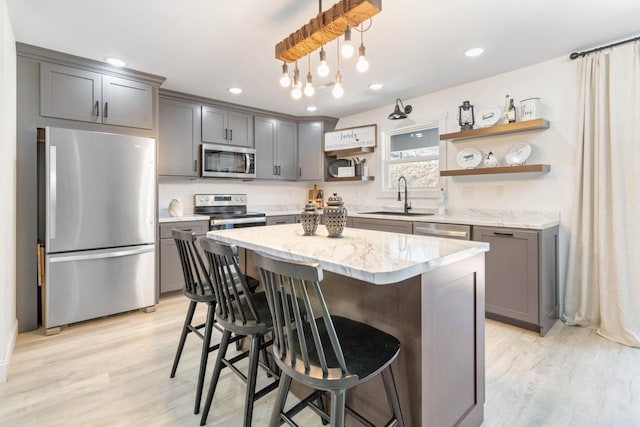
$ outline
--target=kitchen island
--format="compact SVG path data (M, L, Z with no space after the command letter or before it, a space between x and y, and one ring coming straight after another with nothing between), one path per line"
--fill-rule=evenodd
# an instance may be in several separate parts
M345 316L368 323L397 337L403 346L394 366L406 426L478 426L483 422L484 386L484 253L490 249L487 243L434 238L430 237L347 228L341 238L328 238L325 227L320 226L316 236L304 236L300 224L209 231L206 237L237 245L245 249L293 260L319 262L324 271L323 291L332 314ZM388 411L381 379L377 378L353 389L347 395L347 404L371 419L377 426L386 422ZM257 274L251 265L251 256L247 256L247 269L250 274ZM355 421L347 417L347 424Z

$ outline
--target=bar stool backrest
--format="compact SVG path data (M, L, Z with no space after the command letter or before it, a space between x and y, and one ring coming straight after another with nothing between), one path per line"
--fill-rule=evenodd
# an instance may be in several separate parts
M187 230L173 229L172 232L178 251L184 277L184 293L188 296L196 297L198 296L213 295L212 290L212 286L205 265L199 252L196 246L196 234L191 230Z
M274 325L274 354L280 368L288 375L295 379L318 389L342 388L357 383L357 377L348 373L342 349L338 338L320 286L324 274L318 263L308 263L285 260L254 252L254 261L259 270L266 293Z
M252 298L250 290L244 276L241 272L237 259L237 247L209 239L202 239L201 244L208 262L215 295L218 303L216 313L218 321L223 325L227 323L237 325L260 324L261 320Z

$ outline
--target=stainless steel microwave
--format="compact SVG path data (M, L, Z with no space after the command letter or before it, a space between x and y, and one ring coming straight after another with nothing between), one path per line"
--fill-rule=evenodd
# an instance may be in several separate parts
M203 177L256 179L255 164L255 159L256 151L252 148L211 144L201 144L201 176Z

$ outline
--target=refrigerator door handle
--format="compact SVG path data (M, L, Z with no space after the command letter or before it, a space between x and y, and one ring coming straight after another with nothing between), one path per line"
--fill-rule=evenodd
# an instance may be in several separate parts
M53 263L56 262L60 262L81 261L121 257L135 255L151 252L155 250L154 244L140 248L117 251L110 251L98 253L86 254L74 254L66 256L60 256L50 257L49 262Z
M56 215L57 193L56 176L57 178L57 167L56 146L50 146L49 151L50 178L49 199L50 206L49 211L49 239L55 239L56 231Z

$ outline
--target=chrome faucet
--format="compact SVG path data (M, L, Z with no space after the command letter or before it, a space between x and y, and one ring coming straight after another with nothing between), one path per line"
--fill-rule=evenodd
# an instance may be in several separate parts
M407 181L405 177L404 176L400 176L398 180L398 196L397 201L401 201L400 182L402 179L404 182L404 213L408 213L409 209L411 209L411 205L409 201L408 200Z

